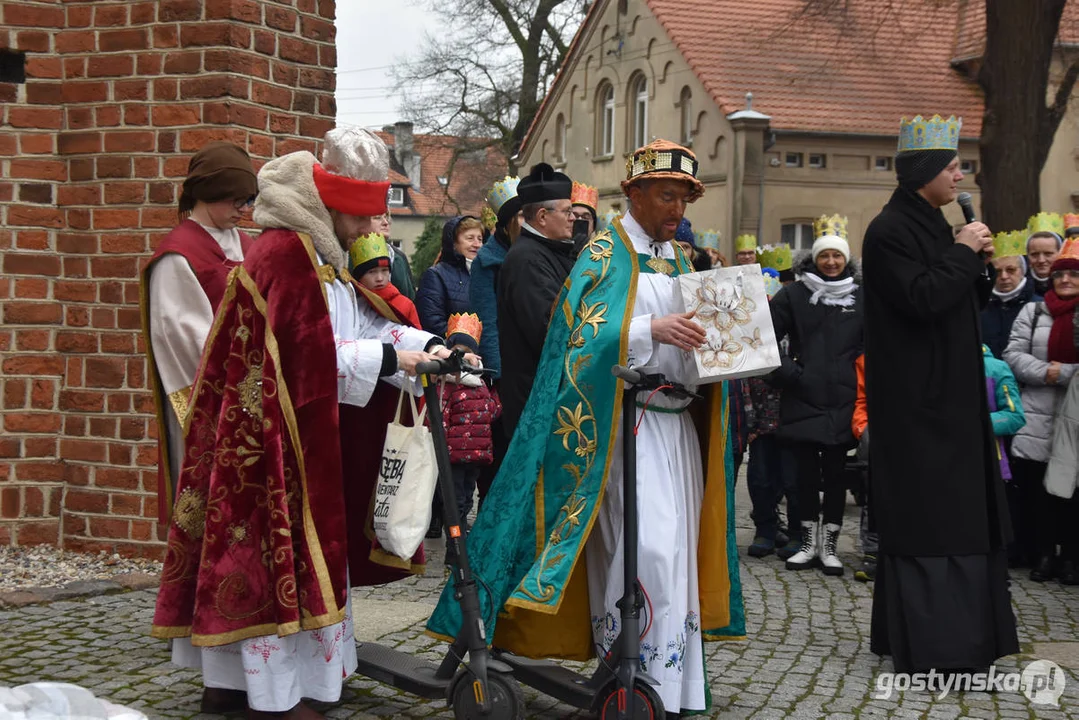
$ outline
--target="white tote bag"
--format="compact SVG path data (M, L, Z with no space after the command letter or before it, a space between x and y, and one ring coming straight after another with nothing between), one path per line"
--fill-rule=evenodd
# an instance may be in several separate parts
M438 473L431 433L424 423L427 412L426 405L421 413L417 413L415 398L408 390L402 389L394 420L388 425L376 489L373 525L378 540L383 549L405 560L410 560L422 543L431 521L431 506ZM404 395L408 395L413 411L414 425L410 427L400 424Z

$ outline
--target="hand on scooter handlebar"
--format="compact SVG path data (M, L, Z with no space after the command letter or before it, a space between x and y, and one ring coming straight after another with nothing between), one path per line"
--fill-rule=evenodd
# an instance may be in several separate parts
M701 399L702 396L690 390L683 384L667 380L662 373L644 373L638 370L615 364L612 368L612 374L621 379L628 385L632 386L639 391L645 391L663 388L661 392L670 397L685 399Z
M464 353L459 350L453 350L447 357L426 362L420 363L416 366L416 374L437 375L455 375L463 373L478 375L486 375L494 372L486 368L479 367L480 357L471 353Z

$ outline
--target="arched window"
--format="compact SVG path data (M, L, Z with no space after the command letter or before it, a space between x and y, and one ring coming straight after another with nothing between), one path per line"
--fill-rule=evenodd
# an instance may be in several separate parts
M607 81L600 85L597 93L596 132L596 146L599 151L595 154L599 157L608 157L614 155L615 98L613 85Z
M681 137L681 143L687 147L692 145L693 135L693 125L692 98L690 88L687 86L682 89L680 97Z
M556 156L555 160L561 162L565 162L566 158L566 125L564 115L559 113L556 120L555 149Z
M631 84L631 93L630 97L632 110L631 123L631 131L632 147L628 149L630 152L649 143L648 136L648 93L647 78L643 74L636 77Z

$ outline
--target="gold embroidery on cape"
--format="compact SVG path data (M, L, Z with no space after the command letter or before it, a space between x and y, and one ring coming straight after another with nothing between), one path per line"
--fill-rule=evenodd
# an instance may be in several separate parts
M599 271L590 268L582 274L591 280L591 285L582 295L574 315L575 319L568 339L564 371L577 397L576 407L560 406L556 415L558 426L553 435L560 436L564 449L573 452L579 461L567 463L561 467L575 480L575 487L560 510L538 561L540 569L535 575L533 588L522 582L519 591L534 601L546 603L556 595L555 585L543 581L543 574L565 559L565 553L559 551L559 546L579 532L582 526L581 516L587 505L587 499L578 494L581 485L597 460L598 436L599 431L590 399L577 382L581 372L589 364L593 355L575 353L598 334L600 325L607 322L606 315L610 307L603 301L589 302L591 294L600 287L609 274L613 253L613 238L608 230L592 236L585 248L592 261L600 263Z
M654 257L647 261L646 265L657 273L668 275L672 275L674 271L674 268L670 262L664 258Z
M206 508L206 497L199 491L190 487L179 493L174 510L174 522L179 527L189 536L194 539L201 538L205 530Z
M262 363L251 365L245 378L237 386L240 401L246 413L256 418L260 423L263 419L262 402L262 380L263 368Z
M192 385L169 394L168 398L170 403L173 408L179 423L182 426L189 410L189 402L192 389Z
M330 265L320 265L317 269L317 273L320 280L325 283L333 283L336 278L336 274Z
M256 599L256 590L250 587L245 573L241 571L236 571L226 576L218 585L214 594L214 603L216 611L223 617L230 620L243 620L258 615L270 607L273 599L268 597L258 606L245 611L238 609L246 605L250 607L251 599Z

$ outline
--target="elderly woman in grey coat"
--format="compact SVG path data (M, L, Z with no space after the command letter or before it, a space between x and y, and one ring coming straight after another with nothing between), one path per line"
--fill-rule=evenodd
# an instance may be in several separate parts
M1012 508L1017 527L1017 542L1032 544L1037 559L1030 579L1041 582L1059 576L1063 584L1079 584L1074 541L1066 540L1064 529L1073 524L1074 504L1048 492L1045 485L1046 471L1050 459L1054 425L1069 384L1079 367L1079 354L1076 349L1075 308L1079 301L1079 257L1069 258L1063 253L1054 263L1050 274L1052 289L1046 293L1045 302L1032 302L1025 306L1016 318L1004 356L1023 386L1021 397L1028 423L1014 437L1012 445L1012 472L1019 508ZM1058 543L1064 549L1060 560L1055 556Z

